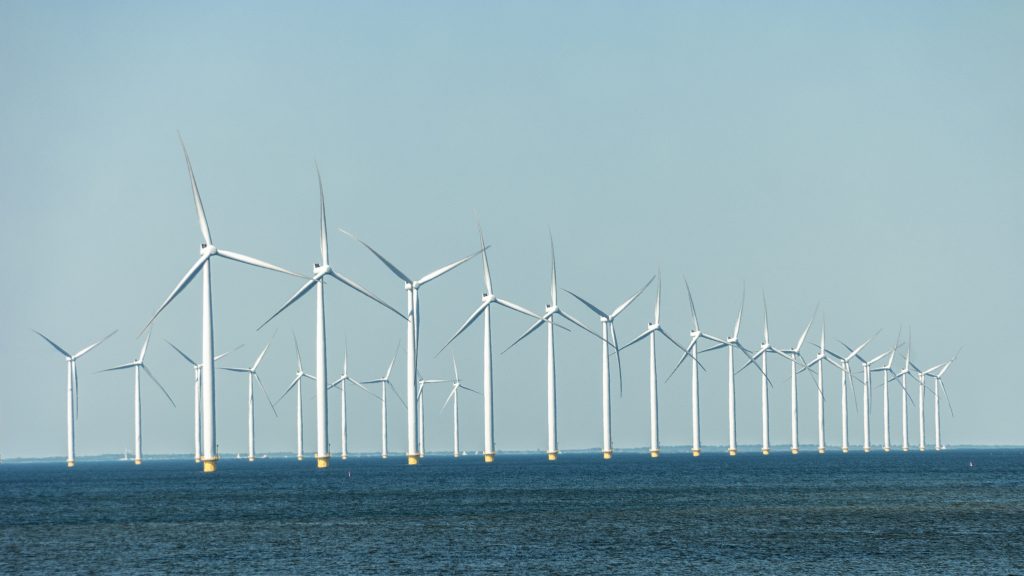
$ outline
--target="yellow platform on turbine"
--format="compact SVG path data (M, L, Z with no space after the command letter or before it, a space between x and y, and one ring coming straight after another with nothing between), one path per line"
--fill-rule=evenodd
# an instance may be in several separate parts
M73 460L69 460L68 462L67 460L67 466L68 468L72 468L75 466L75 462Z
M884 449L883 447L883 451L887 453L890 452L890 448L889 447L885 447Z
M865 446L864 448L864 452L867 453L869 453L871 451L870 447Z
M602 452L603 456L603 460L610 460L612 457L612 452L610 451L604 451Z
M142 462L142 460L138 458L134 459L134 464L136 465L140 465Z
M211 460L203 460L203 473L211 473L215 472L217 467L217 463L215 459Z
M547 458L549 461L553 461L557 460L557 452L548 452L547 454Z
M846 447L842 448L842 453L846 454L847 452L848 454L848 448L844 448Z
M729 456L736 456L737 452L736 449L730 448L728 451Z
M765 455L769 455L769 450L767 449L762 449L762 454Z
M818 453L820 454L824 454L825 452L825 448L821 447L822 448L818 448Z
M249 462L251 462L255 461L255 457L251 456L249 456L248 459Z
M791 453L794 455L798 454L799 450L796 448L791 448Z
M316 466L318 469L327 468L329 465L329 456L318 456L316 459Z
M407 455L407 461L408 465L417 465L419 462L419 455L417 454L410 454L412 455Z
M692 451L692 455L695 457L699 457L701 453L702 452L698 449L693 449Z
M660 454L659 450L651 450L650 453L651 458L659 458Z
M487 463L493 463L496 456L492 453L488 454L489 453L485 453L484 456L484 462Z

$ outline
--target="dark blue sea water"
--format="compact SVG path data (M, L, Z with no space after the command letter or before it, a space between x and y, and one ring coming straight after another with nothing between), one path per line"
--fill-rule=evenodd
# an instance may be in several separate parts
M151 461L139 466L121 462L82 462L71 471L60 463L0 465L0 573L490 573L709 573L1024 574L1024 449L882 454L742 454L738 456L667 454L657 461L641 454L618 454L607 463L597 455L564 455L553 464L538 456L500 456L495 464L485 465L476 457L427 456L419 467L407 467L401 459L354 458L317 472L310 460L222 461L218 473L204 476L191 461Z

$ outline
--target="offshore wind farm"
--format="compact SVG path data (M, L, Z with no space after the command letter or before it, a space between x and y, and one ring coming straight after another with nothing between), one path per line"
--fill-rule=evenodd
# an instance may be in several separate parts
M694 4L320 5L187 8L63 5L51 12L29 5L0 6L0 63L13 81L1 89L4 267L0 407L0 573L48 573L73 571L719 573L1015 573L1024 569L1017 529L1024 520L1024 463L1014 356L1019 348L1022 176L1017 166L1024 85L1015 71L1024 12L1013 4L715 5Z

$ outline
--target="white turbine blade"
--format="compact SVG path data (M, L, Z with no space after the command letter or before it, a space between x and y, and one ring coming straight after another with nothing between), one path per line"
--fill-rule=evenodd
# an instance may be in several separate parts
M32 330L41 337L47 342L55 349L61 354L67 358L72 358L72 355L59 346L57 344L41 333L35 330Z
M339 227L338 230L364 246L373 254L394 274L408 284L414 281L410 278L371 246L357 237L353 234Z
M738 338L738 334L740 327L742 316L743 311L745 303L745 283L743 289L741 300L741 304L737 318L732 336L732 339L735 340Z
M455 360L454 354L452 354L452 360L454 376L454 382L459 385L460 381L460 380L458 372L457 364Z
M257 373L253 372L253 376L263 393L276 418L278 415L276 408L272 402L268 392L263 384L261 379Z
M620 355L621 350L618 345L614 323L615 322L609 322L609 331L613 346L615 350L615 358L619 376L619 387L620 397L622 397L623 393L622 369Z
M207 220L199 192L193 169L184 141L179 131L178 134L187 165L193 196L202 235L207 245L213 245Z
M888 351L886 351L882 353L871 359L866 361L867 364L873 364L891 353Z
M846 360L856 357L860 358L859 353L879 334L881 330L880 330L870 337L855 349L854 349L850 355Z
M172 343L165 339L165 342L170 346L187 362L192 366L198 366L198 364L194 361L180 349Z
M140 363L144 361L145 356L151 336L151 330L147 335L145 339L139 355L138 360Z
M540 319L535 322L521 335L517 338L502 351L502 355L532 333L543 324L549 320Z
M384 378L390 385L390 375L392 371L394 365L398 357L399 353L401 349L401 340L400 340L393 357L389 365Z
M196 262L186 273L155 313L149 321L140 332L139 335L146 331L153 323L157 317L166 307L191 281L198 273L210 256L204 254Z
M84 355L101 344L105 341L113 336L118 330L115 329L111 332L99 340L76 353L73 358L78 358Z
M453 385L452 389L446 399L441 408L439 411L441 413L451 400L458 389L458 387L454 386Z
M741 344L737 341L736 345L740 350L748 359L758 370L761 374L765 376L766 381L769 385L773 387L773 385L770 378L764 370L761 365L757 364L754 360L754 356Z
M109 372L131 368L133 368L138 364L134 361L120 365L110 368L98 371L97 373Z
M685 361L688 356L691 356L685 351L665 380L665 383L667 383L682 365Z
M708 353L706 352L715 351L726 347L730 344L724 343L718 343L705 349L703 352Z
M800 337L794 349L794 350L798 354L809 332L809 330L817 314L818 306L816 305L814 312L811 319L810 319Z
M358 284L344 276L339 274L332 270L330 275L344 284L381 305L393 312L404 320L408 320L407 316L390 305Z
M654 315L654 323L659 326L660 322L661 296L662 287L661 276L660 268L657 275L658 282L657 287L655 306Z
M386 382L387 385L392 391L396 397L402 405L402 406L407 408L406 402L404 401L402 397L392 383L388 379Z
M691 290L688 284L688 282L684 277L684 283L686 287L694 328L694 331L699 332L699 326L696 312Z
M318 181L320 200L320 240L321 264L327 266L329 261L326 225L325 204L324 192L322 180L318 164L315 162L315 167Z
M293 339L296 353L297 357L297 374L302 374L303 370L301 360L301 355L297 341L297 338L293 330Z
M614 310L608 318L613 319L621 313L638 298L655 279L653 275L639 290Z
M601 340L605 339L600 335L586 327L583 323L573 317L560 309L559 309L554 313L560 316L592 335ZM554 326L558 326L557 322ZM554 321L553 317L551 320Z
M495 301L498 304L509 309L531 317L537 319L541 318L541 316L523 307L509 301L500 298L496 298Z
M657 331L667 338L674 345L681 350L688 353L687 348L683 346L670 335L659 325Z
M582 303L592 311L600 317L608 318L608 315L598 308L589 302L573 292L567 289L562 290L575 298Z
M228 367L221 366L217 366L217 369L234 372L241 373L250 373L250 370L246 368Z
M485 248L485 243L481 225L477 217L477 225L481 248L483 268L485 288L487 294L489 295L493 294L493 292L489 264Z
M142 364L140 365L143 370L157 385L171 404L176 408L176 405L171 397L167 391L164 387L146 365Z
M765 291L762 290L763 305L764 313L764 328L763 332L764 344L770 342L769 338L768 315L768 310Z
M556 268L555 251L553 241L553 237L549 228L549 238L551 253L551 267L550 304L552 307L557 306L557 277Z
M474 389L460 384L458 388L466 390L469 392L479 395L481 395L482 394L478 391Z
M760 357L767 352L767 349L762 348L745 363L740 369L735 372L739 373L743 371L750 365L754 363L756 359Z
M483 248L461 259L436 270L426 275L419 280L418 284L423 285L437 278L450 271L471 259L477 255L485 252L490 247L483 247Z
M628 348L637 342L641 341L643 339L651 333L656 330L652 328L647 328L635 338L631 340L626 344L622 346L619 350L622 351Z
M351 381L361 389L375 398L382 401L384 400L378 395L371 391L358 381L353 380Z
M481 315L490 303L490 301L486 301L477 308L460 327L456 332L434 356L435 358L442 352L460 335Z
M945 398L947 403L947 407L952 417L955 417L952 406L952 403L950 399L946 388L941 378L937 379L938 384L938 388L941 393Z
M316 284L317 280L312 279L307 282L274 313L257 327L257 331L261 329L265 326L311 289Z
M421 384L444 383L450 383L453 381L449 379L421 379L420 382Z
M214 356L214 361L216 362L238 350L244 347L244 344L240 344L232 349L222 353Z
M273 339L273 335L270 342L269 340L256 359L254 363L251 367L251 370L255 371L258 367L262 361Z
M935 376L935 372L944 366L946 363L945 361L923 371L924 374L928 375Z
M281 401L297 384L301 378L301 375L297 375L292 381L290 385L286 389L276 401L271 404L275 405Z
M722 347L728 344L726 340L704 333L700 333L700 337L704 338L713 342L716 342L719 346L713 347L709 349L717 349Z
M307 278L306 276L290 271L286 269L255 258L231 251L223 250L218 249L217 254L231 260L274 271L301 278Z

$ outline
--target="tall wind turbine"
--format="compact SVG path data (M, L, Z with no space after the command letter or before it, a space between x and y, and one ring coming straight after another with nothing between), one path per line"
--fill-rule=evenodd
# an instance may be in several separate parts
M396 276L403 281L406 295L408 313L406 357L407 376L406 380L407 414L407 461L409 465L417 464L421 456L418 450L417 434L418 428L417 421L416 386L418 362L418 344L420 317L419 290L428 283L452 270L476 256L478 251L435 270L416 280L408 276L368 244L345 230L339 230L359 242L375 256Z
M653 275L644 286L615 309L609 314L603 311L578 295L568 290L564 290L577 299L598 316L601 324L602 400L603 430L603 446L601 451L605 460L612 458L610 380L609 367L610 345L616 349L616 359L619 369L620 395L622 386L621 367L620 359L618 355L619 349L614 327L614 320L620 314L655 280Z
M293 339L295 342L295 346L297 361L296 375L289 385L277 400L271 404L276 406L291 390L296 389L297 460L302 462L304 453L303 444L303 421L302 398L302 387L301 385L303 377L314 381L314 378L303 370L300 353L296 338L293 333Z
M870 415L872 383L872 373L878 371L884 370L884 368L873 368L874 364L881 361L895 352L896 347L900 347L897 341L897 346L870 359L866 359L858 353L853 355L862 362L864 402L863 421L863 448L865 453L870 452L871 443L870 436ZM887 400L885 400L883 408L884 416L887 417L888 413ZM843 346L850 352L854 351L851 347L844 342L840 341ZM887 382L885 387L887 393Z
M200 387L201 379L201 364L197 363L171 342L164 340L193 368L194 380L194 456L196 464L201 461L201 391ZM217 361L234 351L232 350L218 355L213 359Z
M761 346L741 368L740 372L760 358L761 362L761 403L762 425L762 454L767 456L770 452L769 427L768 379L767 374L768 369L767 358L769 352L786 357L781 351L773 347L770 343L768 321L768 315L766 298L763 293L764 313L763 340Z
M315 388L316 394L316 468L325 468L329 466L330 453L328 435L327 384L325 306L325 279L330 276L403 318L403 314L358 284L333 270L329 262L324 192L318 165L316 171L318 180L320 200L320 262L313 265L313 277L305 284L276 312L261 325L265 325L316 286L316 332L315 336L316 348Z
M812 361L807 364L807 368L812 370L817 365L817 383L818 441L818 454L825 454L824 411L823 377L824 369L823 362L827 361L837 367L842 369L840 364L832 359L826 352L825 343L825 321L823 317L820 342L818 349L818 353Z
M214 472L219 458L217 451L215 408L215 378L213 326L212 277L212 261L215 256L298 277L302 276L272 264L238 253L220 249L214 246L190 160L183 141L181 143L189 174L195 206L203 239L200 251L200 256L161 305L143 330L145 331L168 305L201 271L203 280L202 303L202 335L201 376L203 405L202 410L203 425L202 433L203 447L202 456L204 472Z
M104 337L74 354L68 352L40 332L34 331L47 342L58 352L64 356L67 364L67 466L70 468L75 466L75 422L77 415L78 380L77 375L77 360L115 334L118 330L115 330Z
M366 385L377 383L381 384L381 395L377 396L361 385L359 387L381 400L381 458L385 460L388 456L387 417L387 391L389 387L404 406L401 396L390 381L390 376L402 344L400 342L383 378L366 381Z
M425 427L424 406L424 402L423 398L426 384L433 384L448 383L453 382L449 379L430 379L420 378L418 381L417 395L418 417L419 430L418 431L418 437L419 443L418 448L421 458L425 456L426 452L425 445Z
M883 451L888 453L891 449L890 434L889 396L888 383L896 378L896 373L892 367L897 348L901 346L898 336L896 345L888 353L888 358L885 364L877 368L872 368L872 372L881 372L883 377L882 387L883 391Z
M660 452L658 415L658 389L656 365L656 334L660 333L684 353L684 358L688 353L685 347L680 344L665 331L660 322L661 294L662 290L660 272L659 270L653 321L636 337L620 348L620 352L647 337L649 344L649 385L650 407L650 448L649 453L652 458L659 458Z
M484 292L481 305L474 310L463 324L441 349L438 355L473 323L478 318L483 316L483 389L484 411L484 460L488 463L493 462L495 454L494 441L492 347L491 330L491 306L495 304L531 317L537 319L541 317L523 307L496 296L493 291L488 259L482 229L478 223L483 268ZM419 413L422 419L422 405ZM421 436L420 443L424 441ZM422 420L420 425L422 430Z
M274 413L276 418L277 412L272 401L259 376L257 370L265 355L271 342L268 342L250 367L246 368L238 368L226 367L222 368L229 371L247 374L248 380L247 400L248 416L248 460L251 462L255 460L254 425L254 402L253 387L254 379L263 392Z
M141 401L140 370L145 372L166 396L171 405L176 407L173 400L166 390L144 363L144 359L148 346L151 334L147 334L139 355L135 360L100 372L106 372L132 369L134 374L134 463L137 465L142 463L142 414Z
M737 453L736 426L735 380L736 373L735 369L734 350L738 349L745 354L752 364L757 365L748 349L742 345L738 337L745 300L745 288L744 288L739 311L733 332L726 340L717 339L720 343L710 347L705 352L723 348L727 349L728 369L728 378L727 383L728 395L729 455L734 457ZM758 366L762 373L767 380L767 373Z
M579 321L565 312L559 307L557 299L558 291L553 238L549 235L551 247L551 271L550 302L545 308L544 315L530 326L527 330L507 347L502 353L506 352L536 330L542 325L546 325L547 337L547 434L548 438L547 451L547 457L550 462L557 459L558 450L557 435L557 414L554 329L556 325L554 321L555 316L559 316L581 328L587 332L599 338L597 334L590 330Z
M463 389L476 394L480 394L476 390L462 385L457 368L457 365L453 354L452 358L454 378L451 382L452 388L441 409L443 411L450 401L453 403L453 457L458 458L460 454L459 429L458 390Z
M902 452L909 452L909 446L907 407L909 396L906 385L906 376L911 373L912 334L908 328L908 345L904 368L900 372L895 375L900 381L902 393L901 394L901 428L902 432L901 445Z
M347 383L353 383L361 387L363 386L360 382L351 377L348 366L348 351L346 343L346 349L344 357L342 374L328 388L339 388L340 396L341 457L342 460L347 459L348 452L347 448L348 444L347 439L347 408L346 404L347 392Z
M960 352L958 351L951 360L936 366L925 371L925 375L932 376L935 383L935 388L933 391L935 397L934 406L935 432L935 450L940 451L945 449L941 441L940 421L940 394L946 396L948 407L952 415L952 407L942 379L943 375L957 358Z
M854 386L852 372L850 371L849 364L852 359L858 356L859 352L874 338L874 335L862 344L845 356L838 354L826 349L826 353L835 358L841 370L841 416L842 420L841 425L841 449L843 453L848 453L849 449L848 434L848 413L847 390L848 384L850 387Z
M807 365L801 351L803 345L809 332L811 326L817 313L817 306L809 321L794 347L786 350L780 350L779 353L790 360L791 364L790 384L791 406L791 453L795 455L799 453L798 414L797 379L798 372L805 370ZM805 366L798 371L797 366L798 360Z

